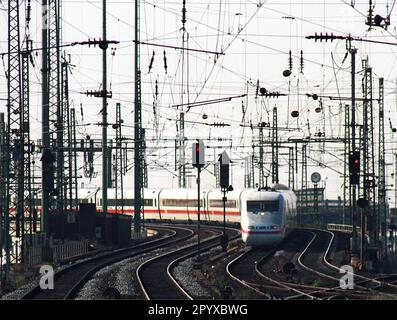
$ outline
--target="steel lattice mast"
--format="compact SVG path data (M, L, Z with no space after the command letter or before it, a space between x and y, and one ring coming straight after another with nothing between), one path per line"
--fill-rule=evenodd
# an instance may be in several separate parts
M7 197L6 196L6 188L7 184L6 183L6 163L7 165L6 158L6 131L5 114L0 112L0 266L3 266L3 257L6 253L4 249L5 239L5 226L4 222L6 206ZM3 279L3 269L4 268L0 267L0 281L4 280Z
M63 212L64 206L63 196L64 174L63 132L63 123L61 97L61 76L60 53L59 47L61 42L60 19L60 0L49 0L48 31L48 44L49 54L48 58L49 82L49 125L50 145L54 151L56 149L56 185L54 186L56 190L56 206L57 212Z
M277 109L275 106L273 109L273 117L272 138L272 183L276 183L276 185L279 181L279 174L278 147L278 124L277 113Z
M5 168L6 186L6 196L4 217L6 258L6 277L8 276L11 263L16 263L20 260L17 251L16 238L20 238L20 220L23 213L23 207L17 204L21 195L19 185L22 176L17 174L19 173L22 165L21 144L21 135L20 131L21 115L21 65L20 42L20 24L19 1L9 1L8 4L8 71L7 75L8 87L7 116L5 150L6 164Z
M76 122L75 109L71 107L70 112L70 131L70 140L72 151L72 157L71 155L72 161L72 166L73 164L71 176L72 186L74 196L74 200L73 200L72 204L77 210L78 204L78 187L77 178L78 180L77 171L77 154L76 149L77 145L76 130Z
M259 126L259 188L263 188L265 185L264 180L265 176L264 171L264 141L263 128L265 125L264 123L260 123Z
M352 210L350 181L349 168L348 163L349 165L349 156L351 152L350 131L350 106L345 104L345 111L344 109L345 119L345 126L344 135L345 139L344 146L344 171L343 194L343 224L346 224L346 205L348 202L350 210Z
M72 136L70 111L69 90L69 83L68 76L69 64L67 61L63 61L61 65L61 115L62 123L57 127L61 130L62 135L58 141L62 143L60 147L61 155L63 163L67 157L67 165L63 165L62 172L63 177L62 198L63 201L62 206L63 210L69 209L73 209L73 176L74 178L73 170L74 166L73 161L76 159L73 157L72 146ZM65 131L64 128L70 128Z
M108 46L107 39L107 13L106 0L103 0L102 21L103 42L101 47L102 51L102 89L103 87L102 96L102 157L102 208L103 212L107 212L108 206L108 195L107 191L108 187L108 173L109 169L108 167L107 126L107 100L108 94L107 87L107 50Z
M23 181L21 186L21 194L23 194L23 203L22 203L24 214L23 213L22 241L22 257L23 257L25 245L25 236L26 234L30 235L37 230L34 229L35 223L33 225L33 218L37 218L33 214L32 182L31 161L33 150L33 146L30 137L30 96L29 73L29 67L32 51L32 42L30 39L29 29L30 17L30 9L31 11L30 1L28 1L26 13L26 35L25 39L26 49L21 53L22 69L22 105L21 128L23 163Z
M363 125L363 192L363 196L368 202L368 207L366 210L366 214L368 218L367 225L368 229L373 240L377 241L378 235L377 237L376 227L377 223L375 205L375 188L374 155L374 137L373 132L374 128L373 117L373 106L372 99L373 95L372 86L372 69L368 64L368 60L364 59L363 62L364 73L363 92L364 96Z
M379 177L378 184L378 206L379 210L378 219L378 225L380 228L383 242L384 252L387 253L387 209L386 205L387 201L386 194L386 188L385 155L385 140L384 136L385 132L384 123L384 79L380 77L379 82L379 150L378 173Z
M294 149L295 148L291 147L287 150L289 151L288 154L288 186L291 190L295 190L295 184L294 165Z
M134 210L134 236L139 239L141 235L141 218L142 196L143 179L142 162L142 134L141 130L142 126L141 103L141 81L140 58L140 1L136 0L135 3L135 97L134 120L134 167Z
M25 239L25 234L31 232L31 199L30 160L31 148L29 130L29 74L28 70L29 62L29 49L30 43L27 31L26 44L27 51L21 52L19 1L8 1L8 71L7 76L8 84L7 117L5 145L3 149L5 158L4 175L6 183L4 209L4 221L6 260L6 277L8 277L11 263L23 263L23 250ZM30 3L28 1L26 30L28 30ZM25 225L25 216L28 220Z
M116 203L115 201L116 212L118 212L119 205L117 204L122 203L120 204L122 214L124 211L124 189L123 191L124 182L123 184L124 168L123 161L124 157L124 153L122 145L122 124L123 122L121 114L121 104L117 102L116 107L116 145L115 168L114 172L115 184L115 197Z

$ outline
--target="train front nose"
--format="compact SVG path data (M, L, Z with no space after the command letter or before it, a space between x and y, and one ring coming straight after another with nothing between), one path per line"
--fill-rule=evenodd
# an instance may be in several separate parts
M280 231L273 231L264 232L266 231L258 232L253 232L255 231L247 232L243 232L242 235L242 239L247 245L254 246L261 246L272 245L280 243L283 239L283 233L280 229Z

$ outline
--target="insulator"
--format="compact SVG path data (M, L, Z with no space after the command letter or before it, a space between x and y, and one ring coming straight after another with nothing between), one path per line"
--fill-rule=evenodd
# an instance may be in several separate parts
M300 72L303 73L304 66L303 51L302 49L300 52Z
M257 99L259 92L259 80L257 80L256 90L256 94L255 96Z
M293 67L292 53L290 49L289 51L289 70L292 71Z
M260 88L260 91L261 95L265 95L267 93L267 89L265 88Z
M31 19L31 2L32 1L28 0L27 11L26 22L28 25Z
M186 1L184 0L183 2L182 15L182 19L183 29L185 29L186 17Z
M83 110L82 103L80 103L80 109L82 121L84 121L84 115Z
M164 49L163 54L163 58L164 64L165 74L167 74L167 68L168 70L167 61L166 52Z
M149 65L149 70L148 72L149 74L153 66L155 54L155 51L153 51L152 57Z
M283 71L283 76L285 77L289 77L291 74L291 70L287 69Z
M157 100L158 97L158 81L156 78L155 85L155 96Z

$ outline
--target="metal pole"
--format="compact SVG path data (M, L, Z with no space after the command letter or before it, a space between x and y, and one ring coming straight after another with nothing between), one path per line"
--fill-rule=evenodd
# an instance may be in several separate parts
M351 41L349 41L349 50L351 54L351 105L352 109L351 120L351 135L352 139L351 144L351 148L352 152L356 150L356 129L355 131L356 123L356 109L355 86L355 79L356 67L355 62L357 50L356 48L351 48ZM353 237L357 237L356 223L357 215L357 201L356 184L351 185L352 191L352 217Z
M365 261L365 229L366 221L365 212L365 208L362 208L361 211L361 236L360 255L360 261L362 265L362 268L365 269L364 265Z
M79 205L78 200L78 188L77 159L77 155L76 148L77 144L76 133L76 123L75 112L75 108L71 108L71 128L72 132L71 137L72 135L73 155L73 172L72 176L73 182L74 198L74 202L75 210L77 210Z
M226 235L226 200L227 202L226 193L226 189L224 189L223 192L223 235Z
M48 79L49 75L48 62L48 53L49 55L48 46L48 0L42 0L43 15L42 38L42 142L43 146L42 153L43 157L42 170L42 201L41 222L41 226L40 228L41 232L48 233L48 214L50 205L49 180L47 177L48 173L48 168L44 161L45 156L50 152L49 117L49 96Z
M134 131L134 198L134 232L136 238L140 238L141 232L141 217L142 195L142 190L143 180L141 167L142 163L141 159L142 155L142 134L141 130L142 126L141 109L141 81L140 58L140 1L136 0L135 3L135 99L134 122L135 126Z
M197 217L198 225L198 262L202 261L201 260L201 255L200 257L201 252L200 245L201 238L200 233L200 206L201 208L200 199L200 181L201 167L199 166L197 167L198 173L198 177L197 181L198 189L198 200L197 204L198 208L198 213Z
M108 162L107 139L107 46L107 34L106 29L107 25L106 14L107 16L106 7L106 0L103 0L103 11L102 9L103 17L103 43L102 47L103 63L103 80L102 86L103 90L102 97L102 210L106 213L108 209L108 199L107 195L108 181Z

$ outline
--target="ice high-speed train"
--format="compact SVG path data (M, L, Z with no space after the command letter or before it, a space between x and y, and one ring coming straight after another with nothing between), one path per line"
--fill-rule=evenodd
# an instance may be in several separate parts
M226 209L226 222L235 223L240 223L242 235L242 239L246 244L254 246L275 244L283 240L286 235L296 224L296 197L294 192L282 185L276 185L268 190L248 189L235 190L227 194ZM144 189L144 202L143 213L145 219L176 220L186 221L191 220L197 220L198 213L197 204L197 189ZM223 195L219 189L201 191L200 220L223 222ZM99 211L102 205L101 192L81 188L79 192L79 203L87 202L96 203ZM124 190L124 213L133 215L134 195L134 190ZM108 210L111 214L116 212L115 189L108 189ZM117 211L121 213L120 200L117 200L118 206Z

